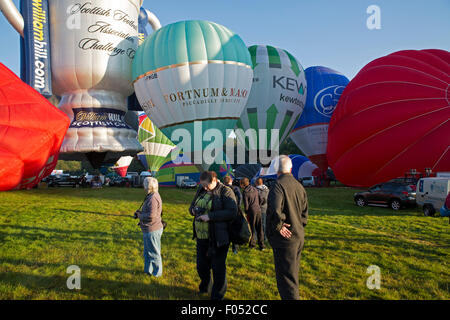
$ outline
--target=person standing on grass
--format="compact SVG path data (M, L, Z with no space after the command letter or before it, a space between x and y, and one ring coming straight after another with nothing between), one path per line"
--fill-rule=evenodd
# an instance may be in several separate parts
M229 176L225 176L223 179L224 184L232 189L235 195L237 203L238 210L241 210L242 200L242 195L239 187L234 185L233 184L233 179ZM239 245L232 243L232 250L234 254L237 254L238 253Z
M247 216L250 226L252 233L249 245L250 249L256 247L256 241L258 241L259 249L264 250L265 248L261 217L261 210L259 196L257 189L249 184L249 178L244 178L240 181L240 185L243 190L243 199L245 212Z
M141 213L137 215L140 220L139 224L143 233L144 250L143 254L144 258L144 273L158 277L162 275L163 268L161 254L161 238L163 231L163 227L161 215L162 213L162 201L158 191L158 180L152 177L148 177L144 179L143 186L147 194L143 204Z
M230 241L228 231L228 227L232 220L237 217L237 205L235 196L233 190L218 181L216 173L212 171L205 171L200 176L200 185L189 209L189 213L194 216L193 229L193 239L197 239L197 244L196 248L197 256L197 271L200 278L199 289L200 293L207 293L212 283L211 296L211 300L223 300L227 288L226 271L226 260ZM213 283L211 281L211 268L213 276Z
M276 183L270 188L268 199L267 222L267 237L273 249L277 286L280 295L283 300L300 300L298 278L300 263L301 252L304 244L304 229L307 223L308 213L308 205L306 192L302 185L295 179L291 173L292 167L292 161L287 155L281 155L279 158Z
M267 202L269 192L269 188L265 185L264 185L262 177L255 180L255 185L258 191L259 195L261 211L262 226L264 235L264 240L267 240L266 231L266 222Z

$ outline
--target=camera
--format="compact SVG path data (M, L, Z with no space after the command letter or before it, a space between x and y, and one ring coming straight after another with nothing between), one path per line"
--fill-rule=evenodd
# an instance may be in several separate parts
M195 206L192 210L196 218L197 217L203 215L206 211L206 209L204 208Z
M134 213L134 219L137 219L142 212L140 211L142 210L136 210Z

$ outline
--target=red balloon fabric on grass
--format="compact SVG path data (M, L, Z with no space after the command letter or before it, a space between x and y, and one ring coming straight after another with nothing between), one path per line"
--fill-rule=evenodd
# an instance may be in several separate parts
M61 144L70 122L69 118L60 110L54 106L35 90L23 82L11 71L7 67L0 63L0 192L16 188L30 188L36 185L41 179L50 174L56 165Z
M398 177L413 169L423 173L426 168L431 168L433 172L450 171L450 51L431 49L429 50L408 50L396 52L371 62L364 67L346 87L331 118L329 127L327 155L330 165L339 181L348 185L366 187Z

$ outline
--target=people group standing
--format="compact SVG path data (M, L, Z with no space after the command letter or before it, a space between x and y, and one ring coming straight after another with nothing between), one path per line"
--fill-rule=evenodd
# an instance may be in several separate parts
M200 293L210 293L211 300L223 300L227 289L226 261L230 243L229 229L233 220L237 217L242 203L252 231L249 247L256 247L257 243L261 251L265 249L265 234L273 250L277 288L282 299L299 299L299 271L301 254L304 244L304 232L308 218L308 205L306 192L302 185L291 175L292 163L290 157L281 155L279 159L278 178L269 190L261 178L256 180L255 187L251 186L248 178L243 178L240 182L242 194L237 186L233 186L231 177L225 177L223 185L217 178L217 174L212 171L205 171L200 176L200 184L189 208L189 212L193 217L193 239L196 239L196 255L197 271L200 281L198 288ZM162 276L161 237L163 232L162 213L162 201L158 191L158 181L152 177L144 179L144 185L147 195L142 206L142 211L138 210L136 214L143 233L144 245L144 271L148 274L157 277Z

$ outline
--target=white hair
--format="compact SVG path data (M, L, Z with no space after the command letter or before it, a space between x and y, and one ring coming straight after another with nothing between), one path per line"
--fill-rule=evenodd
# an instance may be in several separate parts
M153 193L158 192L158 181L156 178L152 177L146 177L143 182L143 186L147 193Z
M278 173L290 173L292 169L292 160L286 155L280 155L278 162Z

